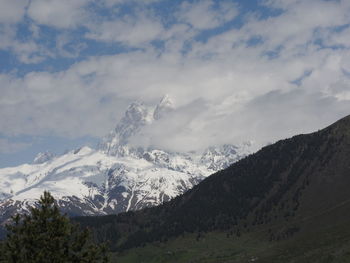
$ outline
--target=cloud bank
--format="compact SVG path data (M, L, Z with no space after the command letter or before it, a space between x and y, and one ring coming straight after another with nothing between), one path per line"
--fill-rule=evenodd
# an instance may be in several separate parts
M317 130L350 113L350 15L350 3L346 1L289 1L277 0L263 1L261 6L247 9L241 1L180 1L177 5L158 1L122 1L118 0L82 1L18 1L0 1L1 5L8 7L9 13L0 13L0 29L4 36L0 41L0 49L16 58L18 63L0 73L0 134L9 137L23 135L45 136L49 134L71 138L87 136L101 137L111 129L122 115L128 103L138 99L153 106L164 94L168 94L174 99L176 108L174 112L148 128L141 136L134 138L134 142L143 145L152 145L178 151L197 150L214 144L237 143L247 140L252 140L261 145L292 135ZM17 70L27 64L21 75Z

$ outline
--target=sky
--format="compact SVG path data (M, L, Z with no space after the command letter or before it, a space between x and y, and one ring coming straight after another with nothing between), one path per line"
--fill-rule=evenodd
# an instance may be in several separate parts
M135 142L174 151L200 150L211 145L252 141L257 145L264 145L296 134L316 131L350 114L350 0L196 0L0 0L0 168L32 161L38 152L49 151L60 154L67 150L84 145L93 146L115 126L131 102L140 100L146 105L155 105L166 93L173 99L175 109L170 116L149 127Z

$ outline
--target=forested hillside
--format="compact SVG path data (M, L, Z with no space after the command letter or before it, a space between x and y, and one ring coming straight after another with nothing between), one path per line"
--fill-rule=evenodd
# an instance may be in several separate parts
M214 174L186 193L161 206L136 212L130 212L114 216L76 218L82 225L91 227L94 231L96 239L110 242L113 250L121 251L153 242L164 242L171 239L193 233L199 238L209 232L218 231L231 236L240 237L259 230L269 242L289 239L295 236L325 227L331 227L335 224L347 221L350 217L347 206L350 201L350 194L348 190L350 185L350 117L348 116L325 129L311 134L296 136L273 144L219 172Z

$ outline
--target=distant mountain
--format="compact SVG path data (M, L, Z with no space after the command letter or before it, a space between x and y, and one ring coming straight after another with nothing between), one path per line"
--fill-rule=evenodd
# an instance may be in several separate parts
M113 214L158 205L183 193L197 184L210 174L224 168L250 153L253 146L249 143L243 143L239 146L227 145L211 147L202 153L178 153L150 147L145 148L130 146L130 139L148 125L166 117L173 109L173 103L169 97L165 96L156 107L148 107L138 102L132 103L126 111L124 116L112 131L102 141L96 150L85 146L68 152L60 156L56 156L48 152L38 154L32 164L24 164L20 166L0 169L0 223L6 221L14 212L25 212L45 190L50 191L56 199L61 210L71 215L100 215Z
M241 259L231 252L224 261L214 259L204 262L254 262L249 260L241 261L247 256L239 251L243 248L250 253L258 248L260 243L265 245L264 251L279 241L287 240L278 247L285 250L284 254L275 251L281 258L296 251L309 251L320 248L306 242L310 239L321 247L325 247L333 253L345 253L329 243L321 243L322 240L336 244L350 244L350 227L347 227L350 217L350 115L321 131L310 134L296 136L265 147L259 151L210 176L182 195L160 206L135 212L123 213L116 216L83 218L76 219L83 225L91 227L99 240L109 240L114 250L124 250L146 245L155 241L164 243L153 247L170 251L171 246L176 246L178 253L185 253L187 247L180 245L182 241L174 241L168 247L166 240L182 240L189 233L197 233L197 241L203 234L208 233L208 241L215 233L226 232L228 238L233 235L235 240L241 236L246 236L242 242L247 242L252 235L256 239L248 250L243 243L235 241L239 248L231 246L231 251L237 250ZM209 259L211 254L215 254L214 248L207 247L205 251ZM262 262L286 262L275 257ZM173 261L176 262L188 262L195 258L192 250L187 261ZM297 246L300 244L308 244L305 249ZM329 260L322 261L306 261L307 262L334 262ZM141 249L137 252L142 256L145 251ZM267 253L259 252L263 257L268 257ZM147 250L148 258L154 252ZM185 243L193 247L193 241ZM317 250L320 256L325 251ZM228 261L232 257L238 260ZM293 256L301 257L294 252ZM223 242L220 238L216 242ZM160 258L160 254L154 257ZM205 237L202 242L206 242Z
M36 164L41 164L47 162L51 160L55 157L55 154L52 153L48 151L44 152L42 152L38 154L37 155L34 160L33 163Z

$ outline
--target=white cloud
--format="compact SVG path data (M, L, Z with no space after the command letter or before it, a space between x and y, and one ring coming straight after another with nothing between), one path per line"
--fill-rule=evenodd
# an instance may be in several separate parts
M56 45L57 55L68 58L77 58L83 50L87 48L87 44L80 40L78 41L74 41L73 38L72 34L62 33L56 37Z
M29 0L0 0L0 23L10 24L14 24L20 22L23 18L25 13L25 9L28 4Z
M134 16L125 16L87 25L89 38L109 42L119 42L125 45L140 47L140 51L92 57L74 64L66 70L54 73L44 72L33 72L21 77L6 74L0 75L0 124L0 133L9 135L25 133L34 135L52 134L72 137L89 136L103 136L115 123L131 100L142 100L149 104L155 103L164 94L169 94L175 99L177 108L171 115L145 131L142 137L134 138L134 143L153 144L175 150L186 150L202 148L211 144L237 142L244 140L252 140L263 143L294 134L316 130L349 113L350 106L349 93L350 52L346 34L348 30L338 31L333 28L350 23L348 6L342 1L307 1L271 1L267 3L285 10L279 16L262 19L250 15L241 28L228 30L212 37L205 42L196 42L193 37L202 29L214 28L234 18L237 13L235 6L226 1L216 10L212 1L200 1L183 4L183 12L175 15L182 21L166 28L159 18L148 11L140 11ZM81 17L69 19L72 14L69 9L67 21L63 22L56 17L51 20L42 13L32 18L39 23L65 28L78 25ZM45 54L39 47L28 42L26 46L19 46L18 54L23 49L23 61L30 54ZM57 49L64 53L70 43L69 34L63 34L57 40ZM164 40L164 49L155 49L149 43L155 39ZM317 42L322 42L343 45L340 49L325 48ZM261 39L250 45L249 41L255 37ZM275 56L266 55L275 50ZM191 45L184 53L185 45ZM78 51L68 55L79 55Z
M61 56L66 57L76 57L85 46L81 43L72 45L67 36L67 34L63 33L57 37L57 43L56 48L51 46L49 42L41 41L44 37L40 27L42 25L67 30L73 30L78 26L86 26L86 23L93 20L93 13L86 10L86 7L92 2L89 0L75 0L71 1L67 0L13 0L9 1L5 0L0 0L0 49L8 51L13 53L21 63L28 64L37 64L47 59ZM19 25L27 15L31 20L26 20L27 25L22 24L22 29L19 28ZM31 32L31 36L22 36L28 33L23 28L28 25L28 32Z
M162 0L103 0L102 3L108 7L118 6L119 5L128 3L127 4L133 3L132 4L138 3L136 4L146 4L144 5L150 4L161 1Z
M73 69L71 71L57 73L35 72L28 74L22 78L6 75L0 75L0 89L2 93L0 100L0 110L2 113L0 117L1 128L1 133L10 136L25 134L36 135L40 134L63 136L74 138L86 135L96 136L101 136L109 130L120 116L121 108L127 107L125 102L120 100L115 94L108 95L105 90L99 90L98 83L89 84L85 82L84 77Z
M283 53L288 52L296 54L307 50L308 46L312 45L314 40L316 40L320 31L332 29L333 27L340 26L349 23L348 11L350 11L349 6L343 6L340 2L335 1L311 0L309 1L270 1L274 3L278 3L276 6L285 8L285 11L280 15L275 17L271 17L265 20L255 19L252 20L244 26L244 33L251 36L254 35L260 36L264 43L264 48L273 50L281 46Z
M321 36L324 38L324 44L327 46L333 47L337 47L350 48L350 27L346 28L337 32L321 32L325 35Z
M223 1L219 2L218 6L214 8L215 2L211 0L205 0L203 1L197 1L193 3L187 2L182 3L181 7L177 14L178 18L181 22L187 23L196 29L209 29L217 27L228 21L232 20L238 13L236 6L233 2L229 1Z
M55 27L60 28L73 28L77 26L82 24L87 18L87 13L84 8L91 1L85 0L32 0L28 9L28 15L37 23L41 25L46 25Z
M129 16L125 16L112 21L104 21L99 24L90 27L90 31L85 37L101 41L114 42L121 42L128 46L138 46L146 44L149 42L154 40L159 37L163 30L163 27L161 23L155 19L145 15L144 13L137 17Z
M53 56L47 49L40 45L36 43L33 39L29 39L25 41L21 41L16 38L17 30L16 26L12 25L7 25L1 26L0 24L0 32L1 36L0 41L0 50L3 50L11 52L15 55L20 62L25 64L41 62L49 56Z
M237 142L241 139L253 139L260 142L269 141L296 133L310 131L326 124L345 114L350 106L348 101L337 102L344 92L350 88L341 70L350 54L344 51L339 55L335 50L333 57L322 51L305 57L274 61L252 58L247 49L241 57L234 52L226 53L226 59L204 61L194 58L184 58L169 62L151 52L140 52L95 58L76 64L67 71L55 74L47 73L32 73L19 80L2 77L1 88L3 92L0 109L2 113L0 122L6 124L2 133L19 134L24 131L31 134L47 133L75 137L87 135L102 136L112 127L123 112L127 103L134 99L144 100L149 104L155 103L163 94L167 93L174 97L178 108L174 113L146 131L141 138L135 138L136 142L143 144L151 143L178 150L190 147L199 148L216 143ZM299 76L304 68L313 68L312 74L302 82L301 88L287 82ZM322 107L328 111L320 115L319 111ZM343 80L340 87L339 80ZM304 120L308 125L303 124Z

